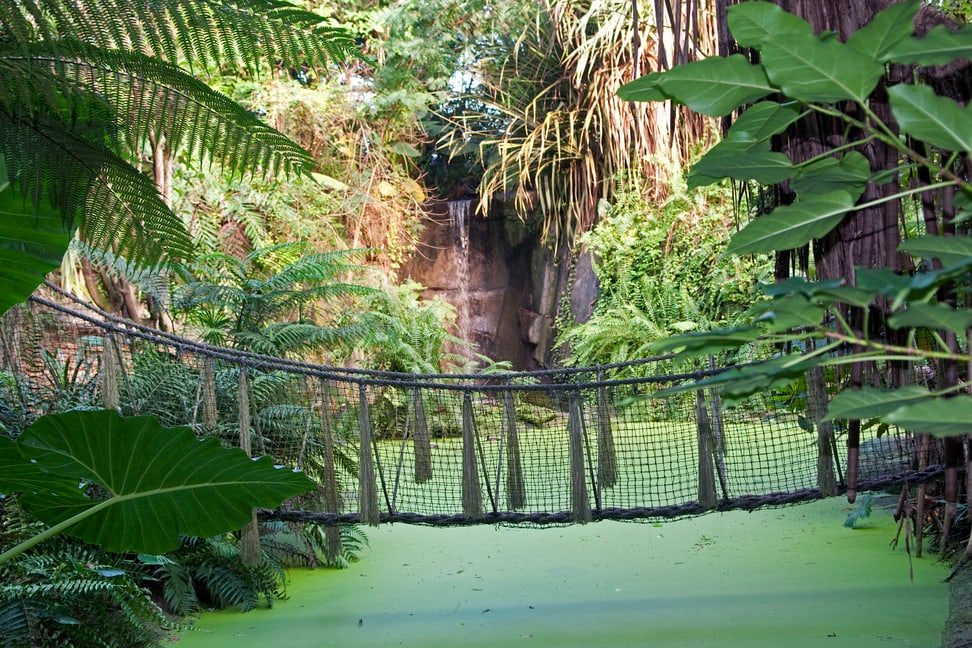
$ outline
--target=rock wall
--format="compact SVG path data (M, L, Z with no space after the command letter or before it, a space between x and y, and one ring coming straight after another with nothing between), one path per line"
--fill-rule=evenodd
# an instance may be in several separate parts
M571 309L575 319L582 320L588 316L597 292L589 262L582 257L572 278L569 251L563 250L557 255L539 242L537 231L510 212L500 200L487 216L481 214L475 201L440 201L430 204L416 253L402 268L400 277L413 279L426 287L426 297L440 296L457 308L458 335L476 345L476 351L493 359L510 361L515 369L549 368L556 364L552 349L555 338L555 323L563 292L572 287Z

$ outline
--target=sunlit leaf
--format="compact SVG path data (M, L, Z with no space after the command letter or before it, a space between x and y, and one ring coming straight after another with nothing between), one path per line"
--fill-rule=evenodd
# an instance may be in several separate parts
M17 439L21 455L35 462L38 468L62 479L95 483L105 495L105 499L36 490L19 498L24 508L38 519L51 525L76 517L67 532L112 551L131 551L156 554L178 548L182 534L206 537L237 529L250 521L252 508L277 506L286 498L313 489L315 484L301 474L274 467L269 457L252 460L240 450L223 448L214 436L199 442L190 427L163 428L151 417L123 418L112 410L96 411L75 411L42 417Z
M756 254L797 248L816 238L822 237L836 226L847 212L853 209L855 198L846 191L837 191L826 194L809 196L794 204L776 208L770 213L753 220L742 230L734 235L727 249L727 253L740 254Z
M833 103L844 100L853 100L863 103L874 89L884 73L884 65L834 38L820 38L808 33L789 33L773 36L765 41L762 62L769 80L784 91L785 96L807 102Z
M888 89L892 111L902 131L914 137L949 151L964 152L972 151L972 106L961 106L951 99L936 95L930 87L907 84L898 84Z
M899 246L898 250L927 259L938 259L945 265L951 265L963 262L967 258L972 256L972 239L965 237L922 236L903 241Z
M885 417L888 422L919 433L926 433L939 437L959 435L972 432L972 396L962 394L947 398L939 397L904 406L892 411Z
M970 326L972 326L972 310L966 309L956 310L944 304L930 304L916 303L901 311L896 312L888 321L889 326L896 328L920 328L939 329L951 331L962 337L966 335Z
M339 191L344 191L350 188L346 183L327 175L315 172L311 172L311 177L325 187Z
M777 5L767 2L745 2L729 7L727 21L731 34L740 47L751 47L759 49L767 39L776 35L801 32L810 33L811 27L807 21L785 11Z
M670 99L661 89L658 84L662 78L664 73L660 72L652 72L628 83L623 85L618 91L618 96L623 99L628 101L647 102L664 101Z
M914 18L920 5L919 0L907 0L893 5L875 15L870 22L853 33L848 40L848 45L857 49L870 57L883 61L888 51L901 41L911 36L914 31Z
M944 25L938 25L921 38L913 37L900 40L884 52L881 60L887 62L925 66L946 65L959 58L972 59L972 29L966 25L957 30L951 30Z
M865 387L858 389L844 389L833 397L828 406L827 417L831 419L851 419L856 420L882 417L906 404L920 401L932 397L931 393L925 388L917 386L906 386L892 389Z

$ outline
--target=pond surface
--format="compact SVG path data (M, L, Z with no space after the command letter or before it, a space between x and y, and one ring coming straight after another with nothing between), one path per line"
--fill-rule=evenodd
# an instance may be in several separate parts
M909 580L909 563L903 540L895 552L889 546L897 527L888 510L878 509L854 530L841 526L850 508L843 499L835 498L792 507L710 515L656 525L612 522L549 529L480 527L432 528L398 525L367 529L371 547L349 570L292 571L288 591L291 599L245 614L234 611L203 614L192 631L182 634L179 647L273 647L290 648L511 646L578 647L692 646L799 647L938 646L947 611L946 568L932 556L914 560L914 578Z

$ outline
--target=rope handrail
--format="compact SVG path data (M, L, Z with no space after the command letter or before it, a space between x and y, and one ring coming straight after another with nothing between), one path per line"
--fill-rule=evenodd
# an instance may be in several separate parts
M658 376L631 377L579 382L545 382L537 384L515 382L520 379L532 379L545 376L580 375L587 374L599 375L612 370L641 366L672 359L676 354L667 354L614 363L557 369L543 369L526 371L476 373L439 373L421 374L315 364L291 359L213 345L161 331L109 313L46 281L45 286L86 309L97 314L101 319L36 295L29 297L30 301L106 330L136 337L146 341L168 345L183 351L190 351L256 368L299 372L310 376L376 385L450 389L461 391L470 388L461 381L477 381L476 390L503 391L510 389L520 391L543 390L554 388L585 389L602 385L611 386L644 384L702 379L724 372L726 368L709 369ZM740 364L732 368L740 368L748 365Z
M320 486L318 495L259 513L261 517L330 525L389 522L440 525L485 523L544 525L593 521L674 519L714 511L788 505L849 490L835 433L815 424L815 415L781 411L759 395L735 409L725 407L714 390L699 388L652 399L638 397L647 392L716 375L730 368L710 366L692 372L664 373L673 354L603 365L552 370L464 374L415 374L323 365L213 345L161 331L113 315L49 285L66 303L34 295L31 307L59 316L43 319L43 333L25 336L19 352L5 341L2 361L33 388L42 390L50 367L26 347L48 343L74 354L77 386L54 385L51 401L70 396L68 406L108 406L127 414L153 414L165 425L191 425L200 436L216 435L224 444L245 444L311 476ZM917 446L911 433L894 429L879 437L872 431L861 445L858 491L937 479L941 474L939 457L926 457L927 471L912 471ZM103 331L103 344L81 342L93 329ZM43 396L22 400L25 411L32 401L47 409Z

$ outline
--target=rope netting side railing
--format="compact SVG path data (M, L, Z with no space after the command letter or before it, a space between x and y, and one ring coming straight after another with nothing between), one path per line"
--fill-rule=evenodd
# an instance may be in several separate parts
M661 398L646 398L661 389L716 373L714 365L679 373L668 356L602 367L480 375L415 375L324 366L216 347L142 327L83 305L36 298L4 319L0 331L4 382L0 382L0 423L11 430L42 414L77 407L106 406L128 414L153 414L165 425L190 425L200 437L209 436L302 470L319 484L317 491L286 503L281 509L259 512L260 517L332 525L391 521L440 525L496 523L545 525L608 519L643 520L674 519L714 511L790 504L830 495L845 489L845 469L836 450L840 431L807 424L804 414L781 412L756 399L744 406L725 408L714 391L696 390ZM861 442L858 490L883 489L903 482L920 483L942 474L933 457L922 471L913 470L917 442L909 433L894 430L866 435ZM328 542L341 541L331 528Z

